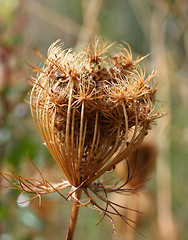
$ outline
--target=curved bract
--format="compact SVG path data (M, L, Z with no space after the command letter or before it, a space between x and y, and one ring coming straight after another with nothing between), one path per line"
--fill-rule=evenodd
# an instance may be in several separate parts
M31 93L30 102L32 115L39 132L49 151L71 185L77 187L81 185L86 188L95 180L104 173L114 168L116 164L125 159L127 155L134 151L147 133L151 122L160 115L153 112L153 105L155 97L156 89L151 81L155 74L153 71L147 78L138 63L145 58L144 57L133 60L130 47L125 43L125 46L118 45L119 52L115 55L111 56L108 51L113 44L109 46L105 42L101 45L97 37L93 43L88 44L88 47L77 53L70 49L66 50L63 45L59 40L52 44L45 60L38 51L37 53L44 63L42 68L32 68L39 73L33 83L33 87Z

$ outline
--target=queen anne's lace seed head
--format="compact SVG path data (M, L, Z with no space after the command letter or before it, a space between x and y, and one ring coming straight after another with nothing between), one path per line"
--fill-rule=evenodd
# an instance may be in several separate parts
M77 53L70 49L66 50L61 41L57 41L50 46L45 60L38 51L37 53L44 62L43 68L33 68L39 72L33 84L30 101L32 115L42 138L55 161L64 174L70 184L76 187L83 183L82 187L87 187L100 176L107 171L114 168L116 164L125 159L127 155L134 151L147 133L150 125L159 115L153 112L155 98L156 88L151 82L155 74L153 71L147 78L145 74L138 63L145 58L137 58L134 62L129 44L124 46L120 45L120 52L113 56L109 56L108 51L109 47L106 42L101 46L97 37L94 42L82 51L84 52Z

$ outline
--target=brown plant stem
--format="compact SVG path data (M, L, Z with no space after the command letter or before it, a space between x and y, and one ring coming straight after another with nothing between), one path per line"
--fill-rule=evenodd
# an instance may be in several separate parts
M72 240L73 238L74 233L77 220L79 208L79 200L78 202L79 198L80 200L81 194L82 189L79 188L75 193L75 199L76 199L78 200L75 200L73 204L71 218L70 217L69 227L67 233L66 240Z

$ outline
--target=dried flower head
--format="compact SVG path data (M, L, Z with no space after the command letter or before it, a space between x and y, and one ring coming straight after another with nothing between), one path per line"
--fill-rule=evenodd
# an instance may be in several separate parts
M58 40L50 46L46 59L43 59L44 63L42 68L35 68L39 73L33 84L30 101L33 118L42 138L51 154L58 165L71 185L77 187L84 182L83 187L87 187L104 173L112 168L129 154L134 151L147 133L151 122L158 116L153 111L154 97L156 90L151 84L151 80L154 76L154 72L147 78L138 64L143 58L133 61L131 50L127 50L124 46L120 46L120 53L110 58L107 54L109 47L106 42L101 46L96 38L94 43L89 45L83 52L77 54L72 49L66 50L60 40Z
M50 183L42 177L42 182L30 179L28 180L18 175L14 175L23 191L39 194L52 192L56 191L62 195L60 192L63 188L73 187L67 198L71 196L81 205L87 205L90 203L98 210L102 211L104 215L115 214L119 215L124 221L131 222L131 219L125 219L115 208L116 204L111 202L107 198L107 192L126 192L125 185L130 179L130 175L125 183L118 187L114 186L105 186L101 181L95 182L99 177L107 171L114 169L117 164L124 159L137 148L139 144L144 138L150 128L151 124L161 114L153 112L155 99L156 87L152 82L155 72L152 72L147 78L139 64L145 57L138 58L133 61L131 49L128 44L118 45L118 52L115 56L110 56L109 49L113 44L108 46L106 42L100 43L98 38L95 38L94 42L89 44L82 52L77 53L71 49L65 49L62 42L59 40L52 44L49 49L45 60L37 49L36 54L42 59L43 65L41 68L33 67L34 71L38 72L36 78L32 78L32 89L30 97L31 112L35 123L40 134L46 146L67 180L55 185ZM87 197L87 202L79 200L81 194L73 195L82 189ZM107 203L107 208L101 208L95 200L97 198ZM111 206L111 210L107 209Z

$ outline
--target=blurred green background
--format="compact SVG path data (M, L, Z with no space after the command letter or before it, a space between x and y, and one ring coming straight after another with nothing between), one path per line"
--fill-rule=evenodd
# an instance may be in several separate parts
M158 121L151 132L152 140L158 149L158 155L156 167L151 175L152 179L145 185L145 191L149 192L150 200L145 202L146 211L142 226L138 231L144 234L144 238L133 231L126 240L138 239L171 240L179 239L186 240L188 235L188 201L187 175L188 169L188 84L187 80L188 68L188 5L187 0L70 0L0 0L0 169L6 172L11 169L24 176L29 177L36 175L36 171L32 167L27 156L27 149L31 158L47 179L63 179L61 173L42 143L38 133L31 118L29 106L26 102L30 97L26 94L30 88L27 78L32 75L30 67L24 62L40 64L40 60L34 55L33 48L39 48L44 57L50 44L59 38L63 40L66 47L76 47L78 42L83 45L97 35L110 42L116 41L118 42L125 41L130 44L134 56L152 54L143 62L147 73L154 68L157 72L157 79L159 87L158 99L165 109L169 109L167 115ZM42 197L42 204L40 208L37 199L32 200L28 207L21 207L17 205L17 198L20 192L1 187L0 206L0 239L5 240L37 240L52 239L56 240L65 239L72 204L64 200L57 194ZM80 240L110 239L112 228L108 218L96 226L101 217L99 213L83 207L80 209L78 222L74 238ZM1 177L1 185L8 185Z

